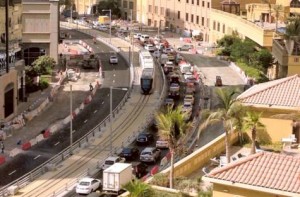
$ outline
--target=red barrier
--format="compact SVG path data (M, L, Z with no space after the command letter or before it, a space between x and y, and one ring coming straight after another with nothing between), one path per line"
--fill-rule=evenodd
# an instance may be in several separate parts
M0 165L4 163L5 163L5 157L1 156L0 157Z
M165 158L166 157L168 161L170 160L171 156L171 152L170 151L166 154Z
M27 150L31 148L31 143L29 142L25 142L27 143L23 143L22 146L22 150Z
M151 176L149 174L146 175L141 178L142 183L143 182L145 181Z
M48 128L47 130L45 130L44 134L43 132L43 137L46 138L48 138L50 136L50 132Z
M89 96L85 98L84 103L85 104L89 104L91 101L90 97Z
M157 173L158 173L159 169L159 166L157 165L155 166L151 169L150 174L153 175Z

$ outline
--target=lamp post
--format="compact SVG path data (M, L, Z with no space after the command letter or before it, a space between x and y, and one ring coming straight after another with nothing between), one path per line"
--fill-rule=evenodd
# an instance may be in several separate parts
M107 9L109 10L101 10L104 11L108 11L109 12L110 22L109 34L110 36L110 42L109 42L111 45L111 9Z
M111 156L113 152L112 149L112 144L113 128L113 123L112 118L113 120L112 107L112 90L114 89L126 91L129 89L125 88L115 88L111 86L110 87L110 137L109 135L110 140L109 138L110 144L110 154Z
M72 135L73 129L73 114L72 116L73 111L72 102L73 104L72 99L73 101L72 90L72 85L70 85L70 118L71 116L70 125L70 155L74 154L73 153L72 149L73 143L73 133Z

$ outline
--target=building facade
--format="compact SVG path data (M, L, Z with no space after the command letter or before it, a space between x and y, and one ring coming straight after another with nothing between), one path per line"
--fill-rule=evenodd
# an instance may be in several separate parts
M44 55L48 55L53 58L57 63L58 57L58 50L59 28L59 4L58 0L22 0L23 7L22 18L23 29L22 34L22 40L24 55L25 64L29 65L39 56Z
M6 34L5 30L6 24L5 0L0 0L0 33L1 37L0 50L0 111L0 122L4 121L12 117L17 111L17 106L18 102L22 96L23 79L24 69L24 63L21 59L22 54L20 49L22 34L22 25L21 21L22 11L22 7L21 0L17 0L9 1L8 12L8 36L9 60L9 64L7 67L6 60Z

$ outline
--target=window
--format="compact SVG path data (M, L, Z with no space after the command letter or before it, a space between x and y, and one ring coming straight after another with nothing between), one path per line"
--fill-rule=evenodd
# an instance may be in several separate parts
M166 10L166 16L169 17L170 15L170 9L168 7Z
M217 31L220 31L220 23L218 21L217 27Z
M187 12L186 15L186 21L189 21L189 17Z
M134 9L133 2L129 2L129 9L133 9L133 7Z
M213 30L216 30L216 23L217 22L213 21Z
M199 24L199 16L197 14L196 19L196 24Z
M204 26L204 21L205 21L203 16L201 19L201 25Z
M191 21L193 24L194 20L194 16L195 15L191 14Z
M186 0L186 3L189 3L189 0Z
M194 4L194 0L192 0L192 4Z
M222 32L225 33L225 24L223 24L223 28Z
M207 2L207 8L210 8L210 2Z
M123 8L127 8L128 6L128 2L127 1L123 1Z
M299 58L297 56L295 59L294 57L294 62L299 62Z
M176 18L180 19L180 11L179 10L177 15L178 17Z
M197 0L197 4L199 7L200 0Z
M148 8L148 12L152 12L152 5L149 5Z
M163 15L164 15L164 8L162 6L160 9L160 14Z
M206 2L202 1L202 7L205 7L205 3Z
M154 11L156 15L158 12L158 6L155 6L155 10Z

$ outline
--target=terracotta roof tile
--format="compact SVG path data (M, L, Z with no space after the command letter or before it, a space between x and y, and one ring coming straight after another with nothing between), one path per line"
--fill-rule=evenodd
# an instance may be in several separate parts
M237 97L242 103L247 104L270 105L276 107L300 107L300 79L299 75L294 75L289 77L288 77L268 82L255 85L250 88Z
M246 184L259 187L272 189L295 193L300 194L300 158L295 157L281 154L266 152L262 152L254 154L231 163L224 167L215 169L210 173L206 176L211 178L223 180L238 183Z

